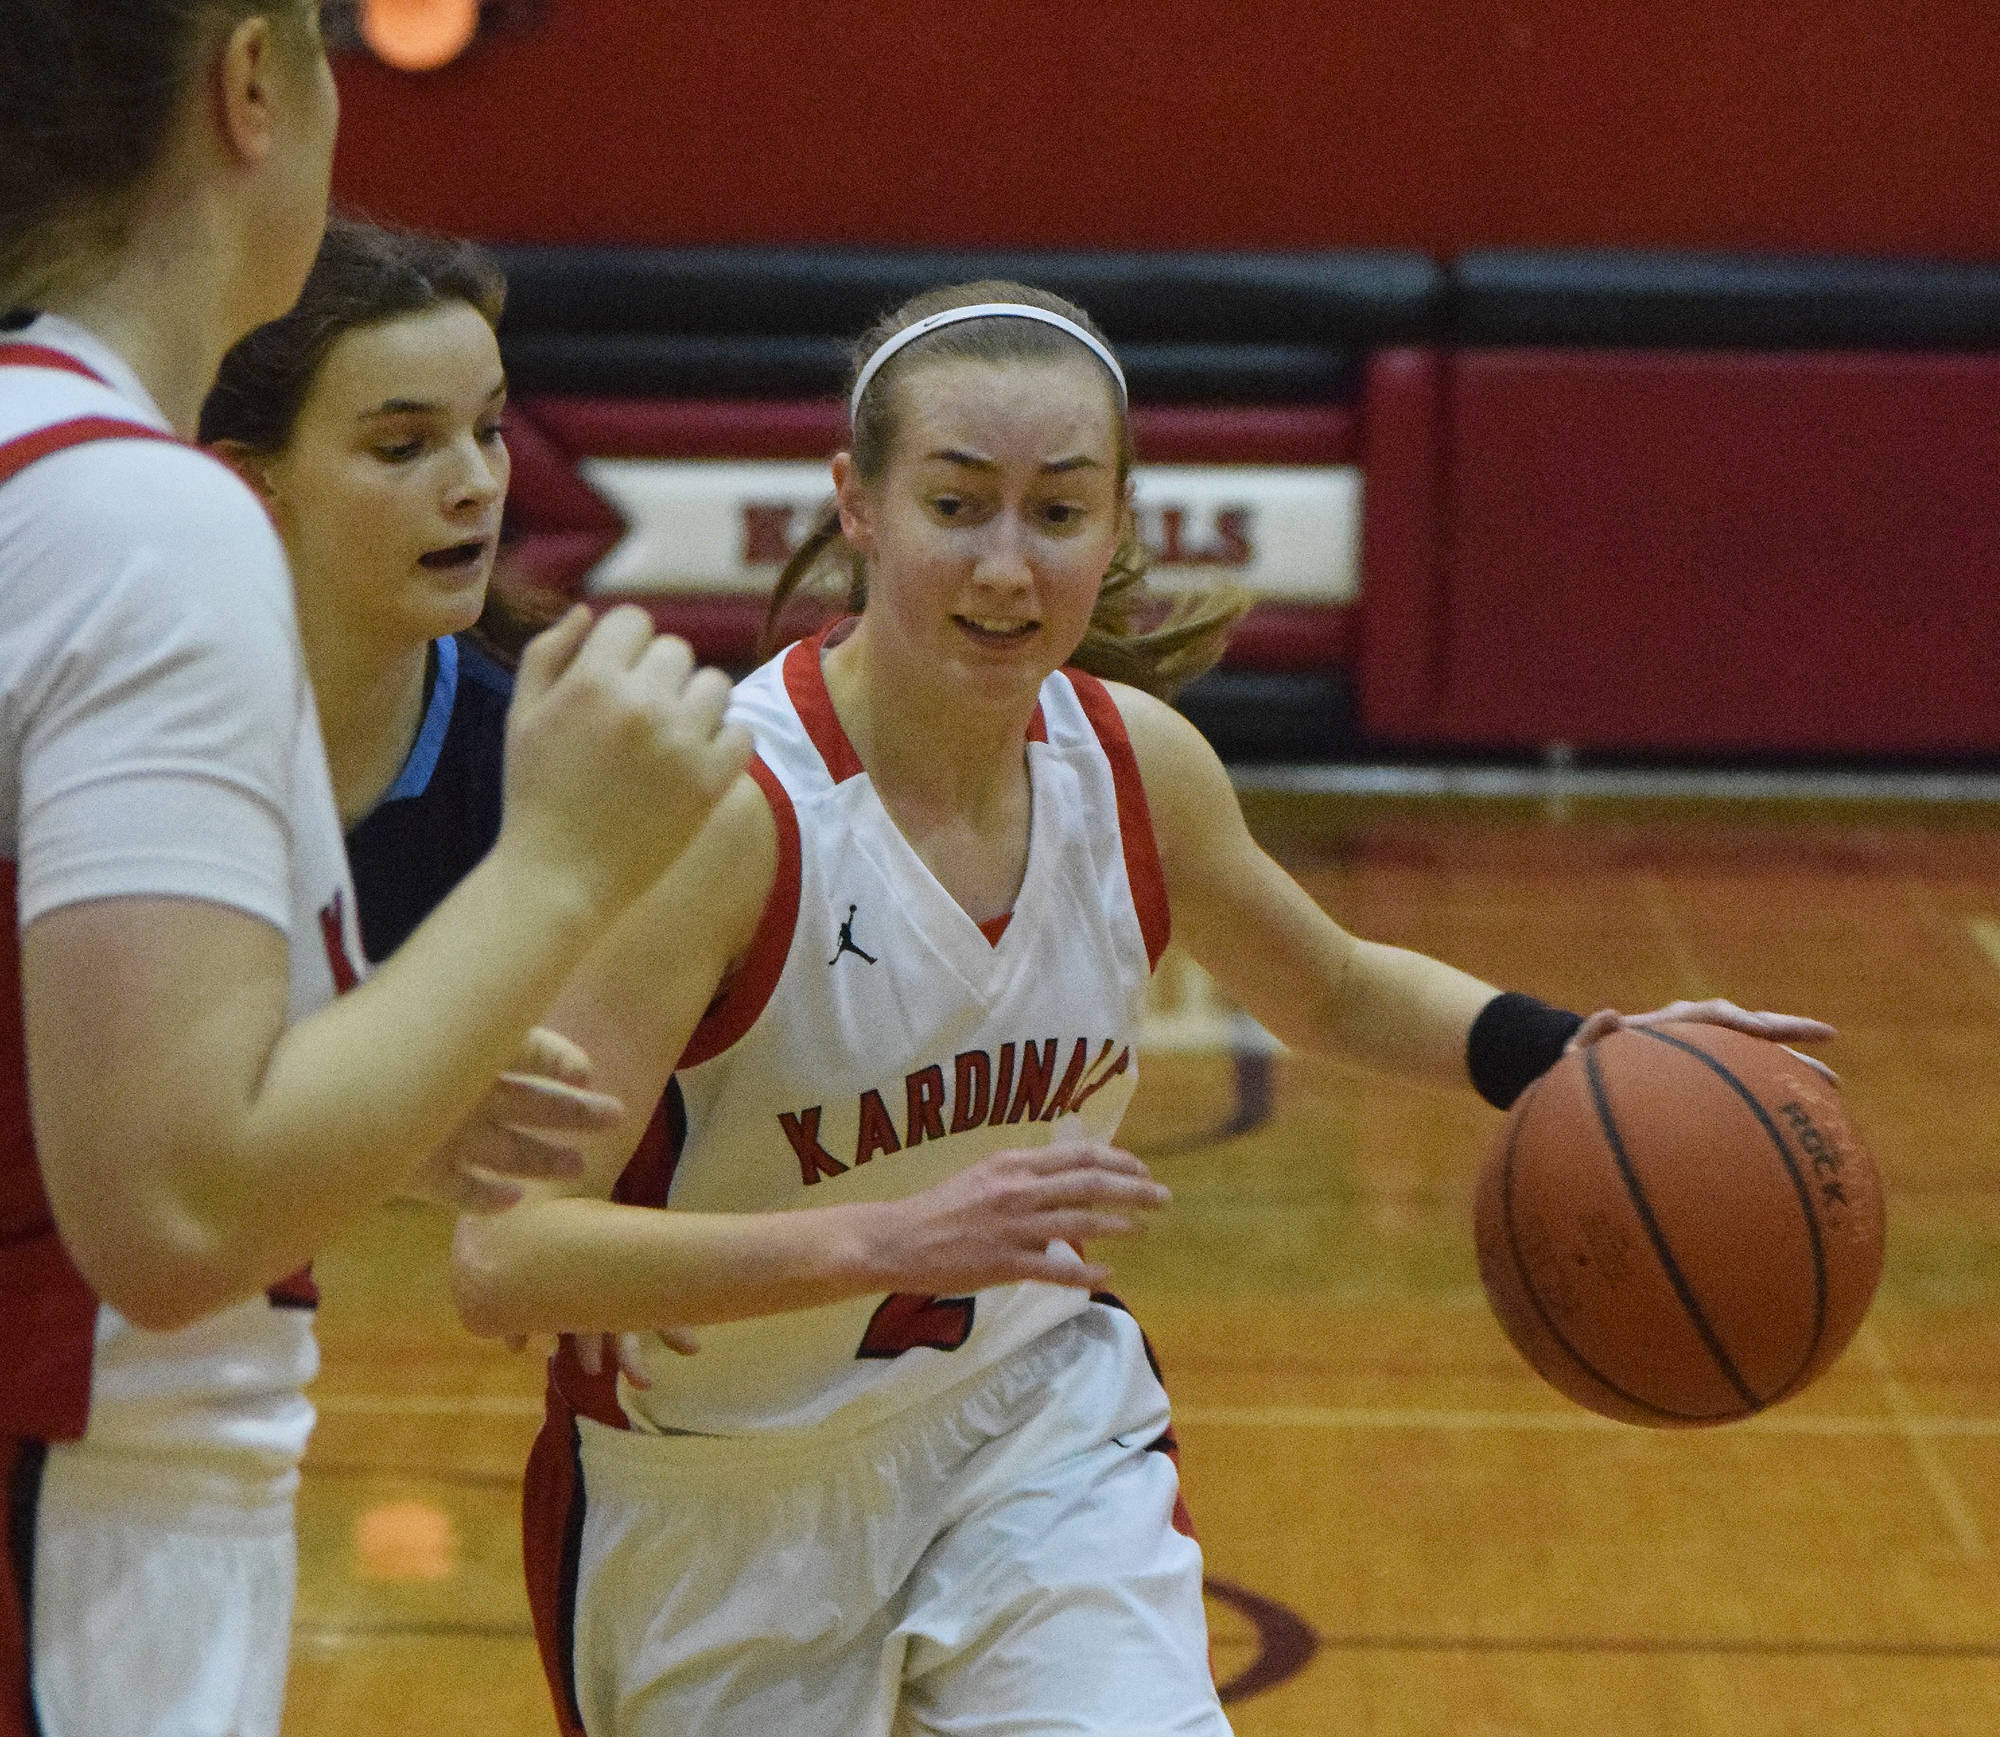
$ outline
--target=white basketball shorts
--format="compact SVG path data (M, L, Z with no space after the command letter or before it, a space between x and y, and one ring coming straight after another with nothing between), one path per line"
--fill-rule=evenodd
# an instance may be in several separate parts
M109 1500L103 1490L68 1478L61 1449L48 1455L33 1525L31 1678L42 1737L279 1737L296 1577L296 1549L290 1500L234 1511L162 1512L163 1504Z
M577 1422L583 1507L576 1538L571 1660L576 1708L593 1737L1181 1737L1229 1737L1209 1669L1199 1547L1174 1525L1179 1478L1165 1451L1169 1411L1135 1323L1122 1310L1098 1304L936 1401L852 1437L824 1431L758 1438L656 1437Z

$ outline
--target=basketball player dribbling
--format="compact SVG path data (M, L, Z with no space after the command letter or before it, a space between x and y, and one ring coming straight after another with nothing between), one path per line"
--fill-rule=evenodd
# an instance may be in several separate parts
M581 611L528 651L510 729L506 827L486 862L381 975L360 985L353 903L280 545L253 494L186 439L223 352L295 297L322 232L336 102L307 0L9 0L0 35L0 872L17 920L5 930L0 1137L0 1447L8 1539L0 1570L0 1733L61 1737L272 1737L281 1705L293 1580L292 1493L312 1411L302 1391L315 1366L305 1262L372 1202L419 1179L462 1198L454 1133L479 1107L576 961L694 832L741 766L748 740L720 722L728 688L629 610L591 630ZM557 1127L578 1104L552 1082L540 1101ZM499 1096L535 1121L533 1083Z
M827 559L846 563L853 618L782 653L738 687L731 713L754 731L758 757L697 840L565 991L550 1020L593 1054L611 1091L662 1106L638 1151L592 1136L589 1176L555 1196L459 1225L460 1306L478 1330L634 1333L631 1366L592 1376L567 1342L552 1363L548 1419L529 1466L525 1544L537 1629L561 1721L594 1737L860 1737L896 1733L1220 1734L1228 1729L1208 1672L1198 1548L1178 1528L1167 1402L1136 1329L1072 1246L1127 1229L1158 1198L1141 1187L1027 1224L1013 1251L907 1209L917 1188L1000 1198L1067 1147L1106 1153L1134 1087L1133 1024L1169 931L1248 1009L1290 1045L1512 1098L1573 1041L1611 1028L1493 988L1434 960L1346 935L1249 838L1224 770L1197 732L1150 692L1212 659L1233 611L1197 602L1151 634L1135 631L1126 389L1113 353L1079 308L1016 284L979 284L919 297L875 328L857 349L851 448L834 459L835 507L780 585ZM1826 1026L1707 1002L1638 1018L1705 1018L1782 1041L1829 1036ZM711 1227L734 1214L765 1228L812 1219L816 1240L775 1262ZM645 1328L705 1326L697 1355L674 1357ZM933 1276L920 1290L896 1276L916 1252Z
M495 843L501 827L506 706L514 678L505 657L524 632L520 609L489 587L510 466L501 422L505 382L495 335L505 282L489 255L465 242L334 219L296 305L230 350L201 414L201 435L259 490L285 543L353 876L361 935L371 960L387 958ZM514 1185L471 1172L462 1185L485 1205L514 1198ZM1080 1157L1048 1186L1068 1186L1093 1161ZM788 1215L785 1233L811 1232L811 1220Z

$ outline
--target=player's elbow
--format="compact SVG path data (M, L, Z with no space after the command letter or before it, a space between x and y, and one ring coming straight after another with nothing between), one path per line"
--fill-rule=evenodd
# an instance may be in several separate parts
M263 1288L258 1281L224 1259L212 1244L200 1241L161 1238L143 1251L127 1251L114 1260L78 1261L97 1296L133 1325L150 1332L174 1332L193 1326Z
M247 1246L239 1225L200 1211L185 1198L164 1190L82 1194L74 1190L52 1190L59 1234L70 1257L97 1297L133 1325L148 1331L171 1332L190 1327L259 1292L284 1274L264 1269L288 1258L279 1250Z

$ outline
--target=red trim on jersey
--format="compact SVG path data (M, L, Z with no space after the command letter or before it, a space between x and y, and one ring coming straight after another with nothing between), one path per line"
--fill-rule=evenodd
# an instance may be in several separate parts
M0 1089L0 1435L71 1441L83 1435L87 1423L98 1300L75 1266L57 1231L33 1141L26 1064L18 939L16 865L0 861Z
M187 445L178 436L138 422L92 415L53 424L0 445L0 484L4 484L33 463L73 446L104 440L140 439Z
M822 653L852 632L856 617L842 617L814 636L796 642L786 656L782 671L784 684L808 736L837 785L865 770L839 720L823 678ZM1046 743L1048 739L1046 720L1038 700L1025 734L1028 741Z
M106 387L110 384L101 374L67 352L48 346L23 342L0 343L0 366L18 366L62 371L80 376Z
M997 947L1011 922L1012 911L984 920L978 924L979 929L990 945Z
M752 758L748 770L763 791L776 823L778 858L772 887L751 943L739 969L732 975L695 1029L675 1067L694 1067L723 1053L747 1033L774 994L792 945L799 909L801 885L801 842L796 810L782 784L760 758Z
M562 1737L585 1737L574 1682L574 1623L585 1499L576 1426L560 1396L552 1388L548 1395L545 1421L534 1442L523 1481L522 1540L526 1587L537 1645Z
M1108 689L1095 677L1074 668L1064 671L1109 761L1115 787L1120 831L1130 887L1150 965L1157 967L1171 936L1170 906L1144 787L1124 722Z
M796 643L785 657L782 672L786 689L808 735L836 785L862 772L863 767L836 714L824 680L821 657L830 628Z

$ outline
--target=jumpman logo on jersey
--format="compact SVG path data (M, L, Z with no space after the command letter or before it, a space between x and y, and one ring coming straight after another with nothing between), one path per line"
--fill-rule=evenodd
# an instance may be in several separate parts
M833 958L829 960L829 968L844 954L852 953L870 964L877 963L876 958L859 947L852 937L852 926L857 907L850 903L848 918L840 924L838 934L839 946Z

